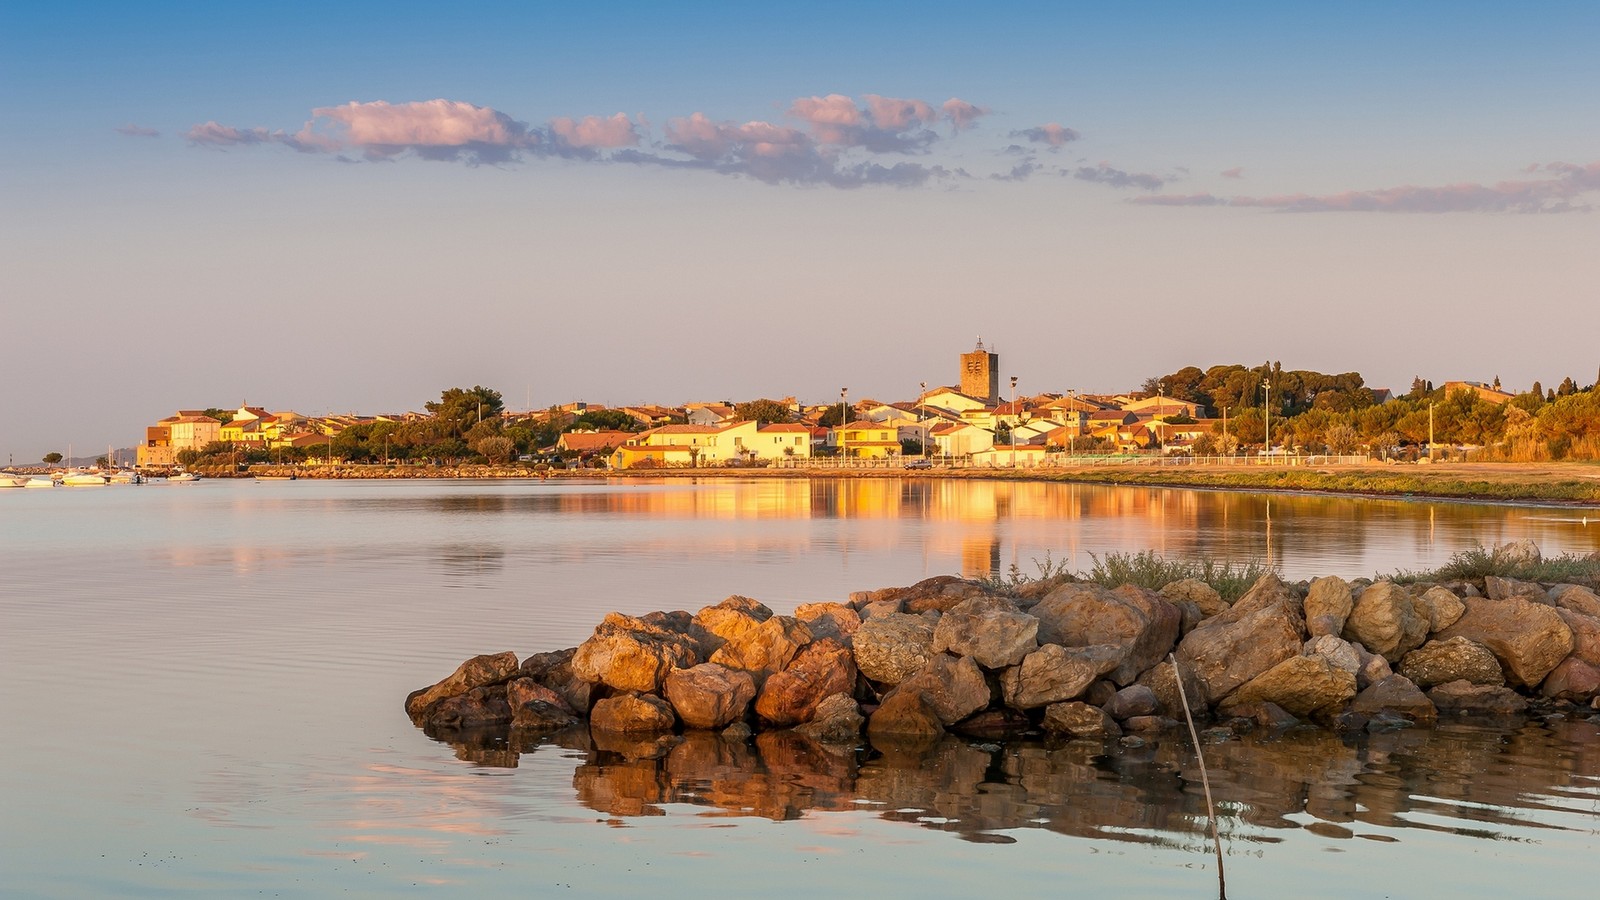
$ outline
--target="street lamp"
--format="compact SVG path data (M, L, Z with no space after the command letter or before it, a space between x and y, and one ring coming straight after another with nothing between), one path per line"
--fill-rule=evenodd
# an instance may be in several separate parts
M925 399L927 382L918 382L921 391L919 395L918 412L919 437L922 450L922 455L925 459L929 456L928 441L929 434L925 422Z
M836 442L839 455L842 458L844 454L844 430L846 423L847 410L846 399L848 391L848 387L841 387L841 413L838 434L838 438Z
M1265 449L1270 464L1272 447L1270 440L1270 379L1264 379L1262 383L1264 400L1263 407L1265 427Z
M1018 376L1011 376L1010 381L1012 392L1012 409L1011 413L1013 420L1010 430L1011 448L1011 468L1016 468L1016 425L1020 418L1017 414L1017 390Z

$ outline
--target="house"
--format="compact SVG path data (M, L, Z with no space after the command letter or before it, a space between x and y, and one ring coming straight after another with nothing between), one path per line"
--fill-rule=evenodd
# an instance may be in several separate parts
M695 403L685 405L687 424L699 426L717 426L729 423L735 420L736 414L732 405L712 403Z
M918 401L919 405L937 407L959 413L965 410L983 408L989 405L984 400L964 393L955 388L946 386L933 389L921 395Z
M559 438L556 445L558 451L577 454L583 458L595 455L610 456L613 451L634 437L634 433L622 431L600 431L577 431L563 433Z
M175 465L177 453L186 449L201 451L209 444L220 439L221 422L196 410L179 410L176 415L165 418L146 428L145 440L136 450L136 466L169 467Z
M875 423L865 420L858 420L836 429L835 442L843 455L859 458L881 458L900 455L901 449L898 426Z
M930 435L933 447L941 455L949 457L962 457L985 450L994 445L994 436L992 432L963 422L947 422L932 426Z
M810 458L812 454L811 428L797 423L773 423L757 427L756 439L750 444L750 448L758 459Z
M1461 390L1476 394L1478 398L1495 405L1500 405L1514 398L1513 394L1508 393L1488 384L1471 381L1446 381L1442 387L1446 397Z
M1199 404L1159 395L1154 397L1130 401L1122 406L1122 410L1159 420L1177 417L1198 418L1200 409Z
M1042 465L1045 459L1046 449L1043 445L1023 445L997 444L990 448L971 455L971 464L976 467L1007 468L1030 468Z
M1160 444L1165 452L1183 451L1191 449L1196 441L1205 435L1213 434L1213 427L1219 420L1206 419L1189 424L1176 425L1157 420L1142 423Z
M637 406L622 407L621 411L634 419L646 427L657 427L672 424L676 418L682 418L683 414L668 408L655 405L643 405Z
M612 467L620 469L638 467L644 459L655 465L713 466L756 457L759 432L755 421L745 420L720 426L698 425L667 425L633 435L610 455Z

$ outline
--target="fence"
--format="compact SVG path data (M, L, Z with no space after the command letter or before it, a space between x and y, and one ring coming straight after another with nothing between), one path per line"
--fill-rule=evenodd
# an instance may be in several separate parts
M1218 456L1195 456L1155 454L1112 454L1098 455L1050 453L1041 460L1018 460L1015 468L1065 468L1087 466L1212 467L1286 467L1364 465L1372 463L1374 458L1364 455L1293 454ZM991 462L974 463L969 457L939 457L902 456L878 458L827 457L789 458L774 461L771 467L782 469L903 470L909 468L966 469L1011 469L1011 460L1002 452Z

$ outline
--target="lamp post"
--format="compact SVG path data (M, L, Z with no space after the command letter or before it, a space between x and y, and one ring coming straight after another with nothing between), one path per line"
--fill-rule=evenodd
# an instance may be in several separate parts
M842 459L844 455L844 431L846 423L847 407L846 401L848 389L847 387L841 387L841 413L838 433L837 448L839 455Z
M929 433L925 423L925 405L926 381L919 382L920 389L918 407L918 415L919 435L922 451L921 455L925 458L929 457L928 439Z
M1262 383L1264 400L1263 408L1265 427L1265 448L1269 464L1271 460L1271 454L1272 446L1270 440L1270 379L1264 379Z
M1430 462L1434 459L1434 402L1430 400L1429 407L1429 435L1428 458Z
M1011 468L1016 468L1016 421L1020 419L1017 415L1017 390L1018 376L1011 376L1010 381L1012 392L1012 411L1013 423L1010 429L1011 449Z
M391 435L386 430L384 437L385 442L384 457L384 461L385 467L388 467L390 463L389 454L389 443Z

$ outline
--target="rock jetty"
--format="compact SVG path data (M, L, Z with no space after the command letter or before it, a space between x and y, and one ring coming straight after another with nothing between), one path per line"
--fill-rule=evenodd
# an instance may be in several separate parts
M1033 733L1100 739L1179 726L1184 717L1176 678L1182 677L1192 716L1235 731L1309 723L1345 731L1431 725L1444 716L1544 715L1589 717L1600 708L1600 599L1592 585L1533 583L1495 577L1436 585L1325 578L1290 585L1269 573L1231 604L1206 583L1188 579L1153 590L1131 585L1112 588L1062 577L1007 589L950 576L850 596L848 603L812 603L780 616L753 598L734 596L700 610L608 615L580 646L519 659L513 651L473 657L444 680L408 695L404 706L414 722L434 734L489 727L552 732L587 721L591 730L649 743L688 729L736 735L787 728L828 744L935 739L949 732L986 740Z

